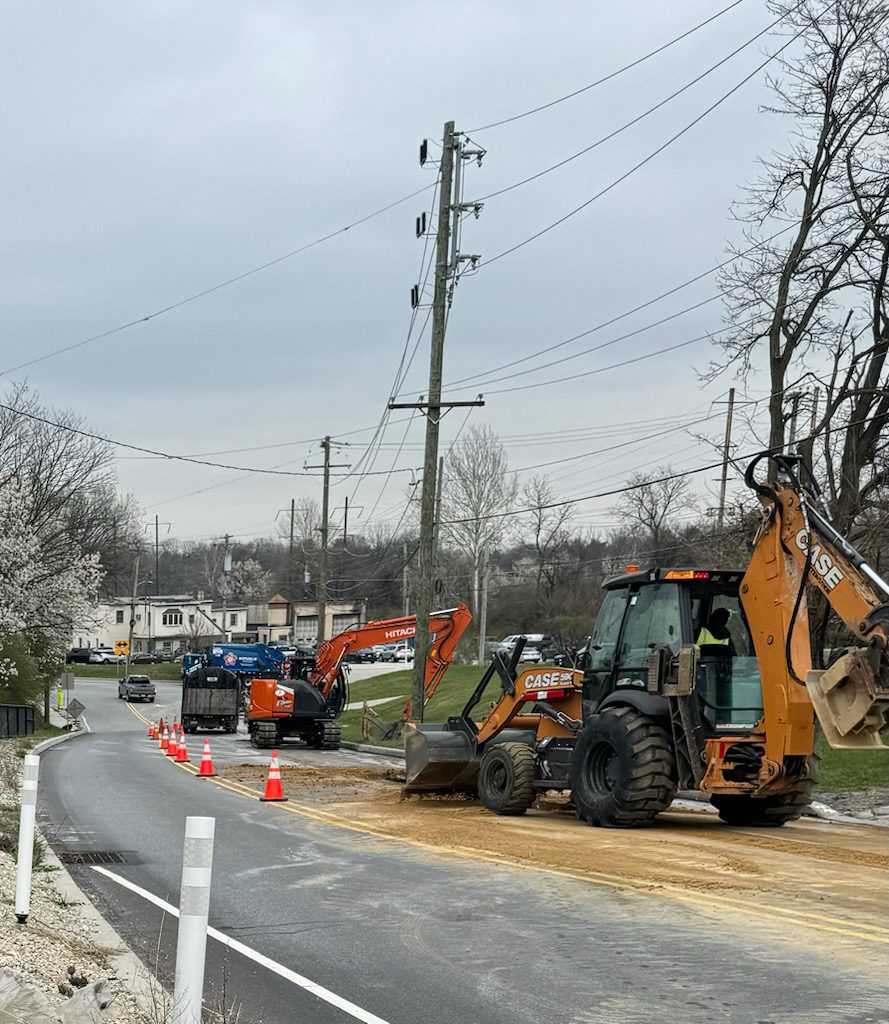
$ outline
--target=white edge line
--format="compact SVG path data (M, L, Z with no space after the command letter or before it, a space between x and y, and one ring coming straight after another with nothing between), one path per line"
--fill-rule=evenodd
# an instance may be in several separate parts
M249 947L239 941L212 927L208 927L207 932L208 936L322 1000L339 1009L365 1024L390 1024L385 1020ZM145 889L101 866L93 865L93 870L158 907L168 914L179 919L179 909Z

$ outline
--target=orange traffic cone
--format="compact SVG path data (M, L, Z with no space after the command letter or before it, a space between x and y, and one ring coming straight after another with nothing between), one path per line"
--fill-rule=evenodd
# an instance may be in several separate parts
M173 758L177 757L178 745L177 731L176 733L175 725L170 734L166 755L169 757Z
M180 732L179 741L177 747L177 751L176 762L189 762L189 757L188 755L184 731Z
M156 728L154 722L149 722L148 733L148 739L156 739L157 737Z
M260 799L265 802L278 801L286 801L283 791L277 751L272 751L269 771L264 793Z
M168 727L164 725L163 729L159 731L159 741L158 748L162 751L166 752L168 749L170 736Z
M202 753L198 777L214 777L216 774L214 769L210 747L208 738L205 738Z

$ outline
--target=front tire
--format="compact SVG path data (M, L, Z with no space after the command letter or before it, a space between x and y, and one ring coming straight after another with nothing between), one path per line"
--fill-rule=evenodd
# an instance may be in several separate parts
M578 817L591 825L602 827L633 827L647 825L673 801L677 787L675 762L670 735L659 723L629 706L611 706L592 716L578 735L570 767L571 796Z
M522 743L504 743L489 747L484 753L479 766L477 785L480 801L489 809L500 815L523 815L535 800L534 782L537 772L533 750L529 745Z

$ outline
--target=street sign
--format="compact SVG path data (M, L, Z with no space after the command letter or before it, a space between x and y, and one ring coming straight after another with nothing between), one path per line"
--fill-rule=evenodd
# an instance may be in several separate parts
M59 683L60 688L67 691L73 689L75 685L75 677L73 672L66 672L61 675Z
M85 705L77 699L75 698L68 703L66 710L70 717L74 719L78 718L85 709Z
M129 642L126 640L117 640L114 644L114 650L115 654L125 656L129 654Z

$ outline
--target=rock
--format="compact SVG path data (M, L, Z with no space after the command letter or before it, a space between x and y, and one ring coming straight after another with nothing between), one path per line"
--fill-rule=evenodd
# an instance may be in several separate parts
M0 972L0 1024L11 1022L16 1024L55 1024L56 1019L51 1013L51 1008L47 997L37 988L16 972L3 968Z
M105 1020L103 1011L110 1005L111 999L106 992L105 982L99 981L80 989L69 1001L56 1011L55 1019L62 1024L98 1024Z

